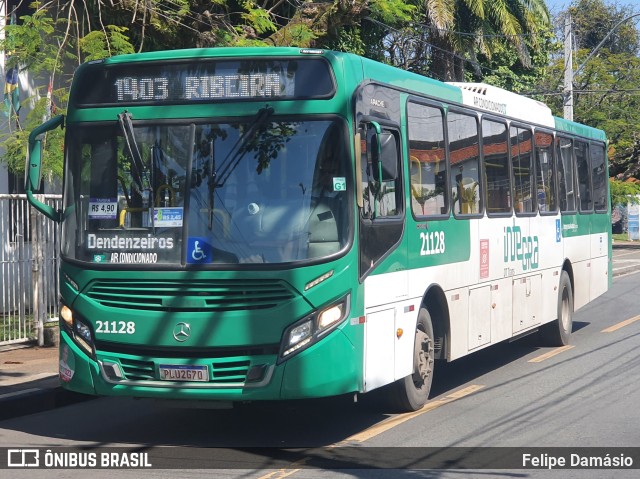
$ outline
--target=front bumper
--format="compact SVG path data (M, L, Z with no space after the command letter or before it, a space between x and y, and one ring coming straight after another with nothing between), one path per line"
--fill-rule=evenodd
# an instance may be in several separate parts
M65 331L61 331L60 354L60 374L62 386L67 389L86 394L110 396L123 396L174 399L240 401L294 399L331 396L360 390L362 363L357 351L340 328L306 350L276 366L277 355L243 356L220 358L190 358L135 356L128 354L96 351L96 359L91 358L75 344ZM165 364L180 366L188 365L207 366L211 380L204 382L160 381L159 366ZM247 374L255 365L262 369L262 375L247 382Z

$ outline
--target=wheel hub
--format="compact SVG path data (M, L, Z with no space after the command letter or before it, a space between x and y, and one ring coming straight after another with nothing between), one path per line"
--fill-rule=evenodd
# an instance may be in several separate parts
M432 372L433 360L433 342L425 332L420 330L416 330L414 350L414 372L413 377L415 385L424 384L428 380Z

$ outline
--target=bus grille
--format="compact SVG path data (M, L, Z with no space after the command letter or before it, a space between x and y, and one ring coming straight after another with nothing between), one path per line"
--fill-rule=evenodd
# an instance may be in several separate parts
M250 367L251 361L247 360L222 360L211 362L212 370L212 375L209 382L216 384L236 384L245 382ZM144 361L121 357L120 362L125 378L129 380L138 381L151 381L155 380L155 363L152 361Z
M242 383L245 381L250 365L250 360L245 360L243 361L224 362L222 361L212 363L213 373L212 378L212 382L221 384L228 383Z
M154 362L150 361L143 361L126 358L121 358L120 361L125 377L130 380L153 380L155 377L155 371Z
M142 282L117 280L115 281L99 280L91 284L86 294L92 300L103 306L115 308L131 308L157 311L214 312L271 309L291 300L297 295L284 281L254 280L223 280L182 282L166 280Z

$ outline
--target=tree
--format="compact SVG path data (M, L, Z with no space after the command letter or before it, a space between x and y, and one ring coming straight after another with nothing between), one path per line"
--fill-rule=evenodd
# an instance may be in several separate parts
M40 101L23 122L1 141L7 153L2 160L18 172L22 170L26 153L26 136L39 123L47 106L44 98L50 79L54 85L53 98L59 110L64 113L73 66L118 54L181 48L224 46L289 46L329 48L356 53L419 73L432 74L438 78L462 80L468 60L473 64L490 63L493 71L490 81L512 88L529 83L530 66L539 64L538 52L544 52L544 30L549 17L543 0L273 0L153 0L51 0L32 2L27 13L21 6L19 24L7 27L7 38L0 46L4 51L15 51L21 66L42 82L39 89ZM53 140L45 142L45 155L52 162L44 166L51 176L61 174L61 148ZM47 136L62 135L58 131Z
M579 65L585 65L574 78L574 120L604 130L609 138L610 174L624 179L640 174L640 140L636 133L640 120L640 98L638 88L640 81L640 37L633 21L620 22L634 13L631 9L613 4L605 4L603 0L580 0L573 3L569 10L559 15L557 22L559 30L569 12L572 17L577 49L574 69ZM558 54L538 90L548 92L551 96L543 97L555 113L561 117L563 105L560 87L564 73L564 57ZM607 39L586 64L586 59L605 38Z

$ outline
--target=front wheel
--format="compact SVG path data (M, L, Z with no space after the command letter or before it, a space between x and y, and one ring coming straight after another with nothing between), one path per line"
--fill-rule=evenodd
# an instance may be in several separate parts
M434 337L432 324L429 312L422 307L419 313L415 332L414 349L414 373L395 382L391 389L391 401L394 408L404 411L415 411L423 407L428 399L433 377L434 361Z
M543 326L540 331L540 336L544 344L548 346L564 346L569 344L570 338L572 332L573 312L574 313L572 288L568 273L563 270L560 277L558 294L557 315L557 320Z

